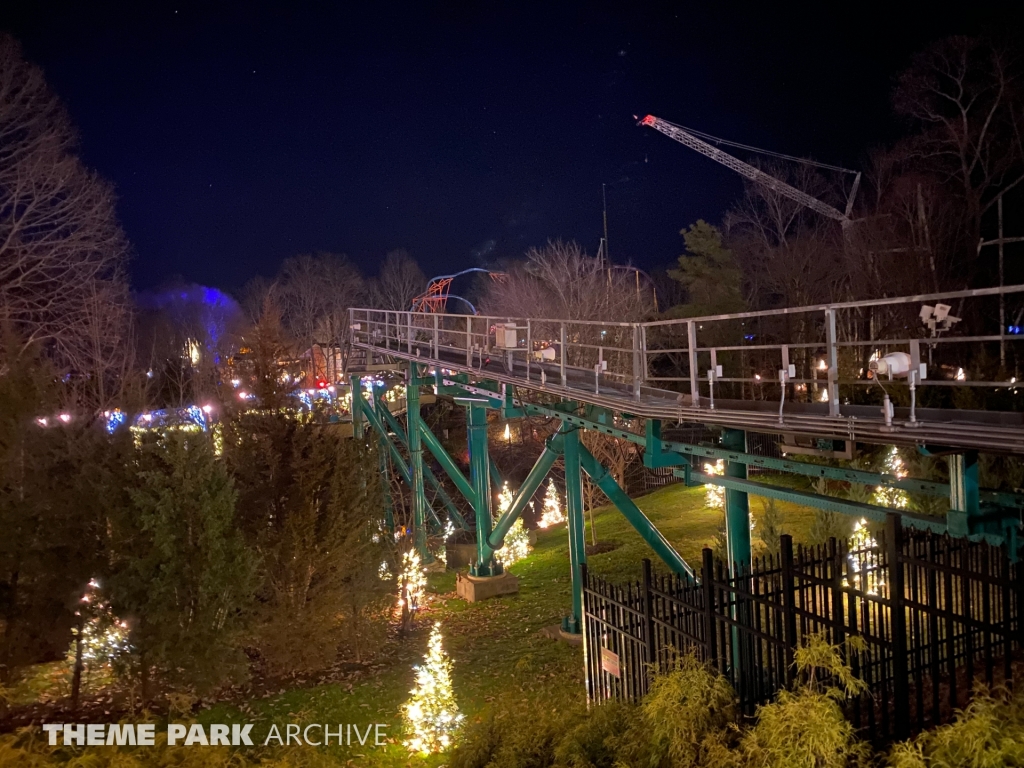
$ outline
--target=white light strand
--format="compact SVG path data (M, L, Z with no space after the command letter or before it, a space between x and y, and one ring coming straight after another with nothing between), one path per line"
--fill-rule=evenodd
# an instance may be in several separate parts
M557 491L553 481L549 479L549 483L544 500L543 512L537 524L541 528L547 528L565 522L566 518L563 512Z
M416 666L416 687L411 691L412 697L402 708L408 732L405 744L413 753L427 754L444 751L452 746L456 733L463 720L455 700L451 679L452 663L442 646L440 623L435 623L431 631L427 654L422 665Z

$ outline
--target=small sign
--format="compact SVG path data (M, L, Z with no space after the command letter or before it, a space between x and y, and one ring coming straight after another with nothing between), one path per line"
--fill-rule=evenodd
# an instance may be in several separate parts
M620 672L619 655L606 648L601 648L601 667L603 671L617 678L621 676Z

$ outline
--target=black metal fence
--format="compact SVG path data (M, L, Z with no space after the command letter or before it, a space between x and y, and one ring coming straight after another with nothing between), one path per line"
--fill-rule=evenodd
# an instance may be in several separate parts
M965 704L976 680L995 685L1012 680L1014 656L1021 651L1024 609L1024 567L1010 562L1004 551L990 545L902 528L898 516L893 514L877 537L861 541L857 549L833 540L823 546L794 548L790 536L783 536L780 554L760 558L734 576L705 548L700 585L654 572L645 559L641 581L618 586L584 571L585 659L588 694L595 700L613 698L638 699L647 692L652 668L664 668L678 652L693 651L730 680L747 715L795 680L794 653L808 633L822 632L835 644L854 634L864 638L866 649L848 657L854 672L868 684L867 692L846 702L847 717L872 740L884 742L951 719L955 709Z

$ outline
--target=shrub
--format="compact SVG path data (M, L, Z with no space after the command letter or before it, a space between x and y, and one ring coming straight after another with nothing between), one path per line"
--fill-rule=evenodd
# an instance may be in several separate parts
M893 768L1008 768L1014 766L1024 766L1024 691L1011 692L1003 687L993 692L979 685L970 704L958 714L954 722L923 733L913 740L895 745L889 755L889 765Z
M781 690L776 701L758 708L756 724L743 737L742 750L751 763L766 768L789 768L793 766L806 766L810 768L841 768L866 762L870 755L870 747L857 739L854 728L845 718L840 703L847 695L857 695L866 690L866 684L854 676L850 668L844 661L839 647L829 644L822 634L808 636L805 646L796 651L795 662L798 671L805 679L805 683L794 691ZM864 649L863 640L851 637L847 648L854 651Z

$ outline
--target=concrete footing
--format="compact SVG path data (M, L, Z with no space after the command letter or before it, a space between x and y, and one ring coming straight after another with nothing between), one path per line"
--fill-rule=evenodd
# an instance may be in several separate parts
M507 572L498 576L484 577L478 577L459 572L457 576L456 591L458 596L470 602L475 602L504 595L518 593L518 578Z

